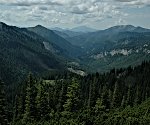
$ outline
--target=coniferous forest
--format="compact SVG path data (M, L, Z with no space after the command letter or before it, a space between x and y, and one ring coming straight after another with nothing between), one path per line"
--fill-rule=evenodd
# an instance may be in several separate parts
M1 125L62 125L149 125L150 123L150 70L150 62L144 61L141 65L134 67L129 66L128 68L113 69L106 73L99 73L89 74L85 76L81 76L73 73L66 72L53 75L47 75L39 77L35 76L30 72L27 77L22 84L19 85L15 94L15 95L11 101L9 100L6 92L6 88L7 88L2 80L0 80L0 119Z
M150 0L0 0L0 125L150 125L150 21Z

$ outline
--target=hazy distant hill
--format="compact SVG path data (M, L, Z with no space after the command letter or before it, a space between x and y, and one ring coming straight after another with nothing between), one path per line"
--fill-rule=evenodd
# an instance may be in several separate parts
M107 47L112 44L117 43L119 40L124 39L128 39L132 37L132 38L147 37L147 36L150 32L150 30L149 29L139 28L141 27L136 27L129 25L125 26L117 26L109 28L109 29L97 31L97 32L88 33L80 35L81 36L67 38L67 40L71 42L72 44L77 45L83 47L87 49L92 49L99 46L100 45L102 49L105 45Z
M76 32L68 30L62 31L53 30L56 34L66 39L72 37L74 37L84 34L83 32Z
M80 27L76 27L71 29L67 29L57 28L59 27L52 28L53 31L60 36L64 38L73 37L85 34L86 33L98 31L96 29L90 28L86 26L78 26Z
M81 47L86 51L85 55L81 57L81 62L85 62L89 67L90 72L92 67L94 72L95 71L103 71L108 70L114 67L120 67L124 66L140 64L142 60L149 60L150 54L149 55L150 49L150 30L140 27L135 27L131 25L122 25L120 26L116 26L109 28L105 30L101 30L96 32L88 33L80 35L81 36L67 38L67 40L71 42L72 44L77 45Z
M77 27L70 29L71 31L78 32L88 33L89 32L94 32L98 30L85 26L80 26L78 27Z

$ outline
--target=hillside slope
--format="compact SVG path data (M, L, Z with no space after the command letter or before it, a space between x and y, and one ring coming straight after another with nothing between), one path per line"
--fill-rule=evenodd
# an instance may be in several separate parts
M45 71L59 69L63 69L65 64L63 63L62 58L59 57L51 51L48 51L45 47L42 40L47 41L42 38L34 33L30 32L25 29L22 29L4 24L5 23L0 23L0 71L0 76L6 83L10 83L11 85L11 82L18 81L19 77L21 77L28 72L31 71L34 73L40 73ZM8 77L9 75L9 79L8 81Z
M82 63L88 67L87 71L101 71L99 72L107 71L113 68L114 67L118 68L125 67L131 65L135 65L139 64L144 60L149 60L150 58L150 30L139 27L135 27L131 25L127 25L125 26L118 26L112 27L108 29L99 31L97 32L84 34L77 37L67 38L72 44L77 45L83 48L85 52L85 54L80 58Z
M55 44L62 50L61 53L62 54L65 56L70 57L78 56L82 50L81 51L80 47L73 46L72 44L65 39L58 35L53 31L46 28L40 25L37 25L39 26L33 27L28 28L28 30L33 32L44 38L48 41L49 41L49 43Z

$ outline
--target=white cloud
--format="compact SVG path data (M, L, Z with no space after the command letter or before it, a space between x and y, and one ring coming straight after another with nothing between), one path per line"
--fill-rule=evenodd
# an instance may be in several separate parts
M0 3L5 5L14 6L27 6L42 5L62 5L61 2L55 0L49 1L51 0L6 0L8 1L4 0L0 0Z
M137 6L141 7L148 6L150 5L150 0L117 0L115 1L122 2L126 5Z
M96 21L100 21L106 19L110 20L117 17L118 18L125 17L123 16L128 16L128 13L127 13L121 9L125 7L139 6L141 7L150 5L150 0L0 0L0 14L1 20L4 20L12 22L21 22L26 24L26 22L33 22L33 21L37 23L44 22L51 24L59 23L62 24L66 23L71 24L75 24L90 23ZM121 20L120 23L122 22Z

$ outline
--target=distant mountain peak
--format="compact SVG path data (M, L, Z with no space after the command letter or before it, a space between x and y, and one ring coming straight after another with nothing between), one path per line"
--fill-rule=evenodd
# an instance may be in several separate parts
M105 30L105 31L118 32L149 32L149 29L147 29L140 27L141 26L136 27L132 25L116 25L118 26L114 26Z
M131 25L118 25L115 27L127 28L133 28L134 27L135 29L135 26Z
M108 30L132 30L136 28L135 26L131 25L119 25L115 26L108 28Z
M41 25L37 25L33 28L45 28L45 27Z
M33 30L34 28L34 31L39 31L40 30L45 32L45 31L49 32L53 32L53 31L41 25L37 25L34 27L29 27L28 30Z

